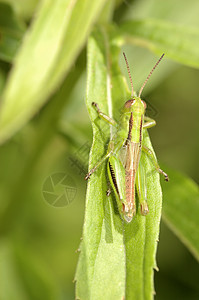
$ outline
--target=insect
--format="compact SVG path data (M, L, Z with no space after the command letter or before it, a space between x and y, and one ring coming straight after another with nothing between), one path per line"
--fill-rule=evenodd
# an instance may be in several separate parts
M151 160L156 170L163 175L166 181L169 180L168 175L160 168L156 159L152 151L143 145L143 130L150 128L156 125L156 121L146 116L145 117L146 103L141 98L142 91L154 71L164 56L164 53L159 59L147 77L140 90L138 96L134 93L133 83L128 62L125 53L123 53L131 85L131 99L126 102L123 107L119 122L119 124L101 111L97 103L93 102L92 105L96 109L98 116L111 125L117 128L116 134L109 143L107 152L86 175L85 180L89 179L90 177L103 162L108 158L107 170L108 168L108 177L112 188L115 194L119 212L122 219L129 223L136 214L136 198L135 200L136 188L141 208L141 214L145 216L149 211L147 201L146 178L146 174L143 166L140 161L141 152L144 151Z

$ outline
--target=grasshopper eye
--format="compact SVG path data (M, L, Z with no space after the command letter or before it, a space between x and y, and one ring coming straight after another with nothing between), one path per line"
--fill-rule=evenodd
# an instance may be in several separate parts
M129 108L134 104L136 100L135 99L131 99L129 100L125 103L124 107L128 109Z

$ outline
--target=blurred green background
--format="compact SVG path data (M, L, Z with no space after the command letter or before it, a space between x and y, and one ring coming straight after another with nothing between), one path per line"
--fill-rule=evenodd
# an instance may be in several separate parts
M0 193L1 197L0 208L1 219L0 236L0 299L74 299L74 285L73 280L78 257L77 251L80 242L84 217L84 210L86 187L84 176L87 169L89 149L92 142L92 131L85 104L86 86L86 49L84 48L58 91L50 97L48 102L37 112L33 119L4 144L0 147ZM149 107L149 115L156 120L157 126L149 131L150 136L159 161L187 175L197 182L199 181L199 164L198 160L199 146L198 134L199 130L198 114L199 108L199 71L173 62L165 58L154 74L143 95ZM157 258L160 271L155 273L156 299L199 299L199 266L197 262L186 248L162 222ZM199 26L198 14L199 8L199 1L178 1L139 0L135 1L119 1L115 9L113 19L117 24L126 19L147 17L167 20L179 24ZM154 54L145 49L134 46L126 46L120 50L126 52L132 71L137 90L148 74L157 58ZM45 199L42 193L48 186L43 187L48 177L61 173L71 176L66 181L66 185L74 188L73 194L67 195L72 202L68 204L64 202L50 204L50 197ZM16 1L8 0L18 20L28 29L33 19L34 11L38 1ZM2 93L12 65L12 61L1 58L0 65L0 88ZM121 54L119 60L122 72L127 76L123 59ZM56 190L59 195L62 190Z

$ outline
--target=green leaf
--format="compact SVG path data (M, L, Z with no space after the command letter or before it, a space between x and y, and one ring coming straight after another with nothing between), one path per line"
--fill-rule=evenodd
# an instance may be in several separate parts
M18 49L22 39L24 31L25 31L25 26L23 26L22 22L21 24L14 14L10 6L4 3L0 3L0 59L5 61L8 62L12 62L13 59Z
M101 1L83 0L60 0L56 1L50 0L46 0L41 3L36 17L24 40L23 44L16 58L15 64L3 95L3 104L1 108L0 123L0 143L8 138L28 121L60 84L72 65L83 46L93 23L99 14L106 0Z
M172 59L180 63L193 67L199 68L199 54L198 50L199 46L199 29L191 27L178 25L173 23L155 19L145 19L143 20L129 21L125 22L120 26L121 34L122 38L128 43L132 43L140 46L145 47L158 54L165 53L167 57Z
M153 270L156 266L155 258L157 243L159 232L159 225L161 213L161 190L159 182L159 174L154 172L154 168L148 158L143 154L141 158L147 172L147 180L148 202L150 211L149 215L145 217L141 216L139 207L136 216L130 224L124 224L119 215L117 209L114 196L106 197L107 184L106 173L106 162L92 175L88 183L86 202L86 207L83 234L83 239L80 246L80 254L75 278L76 282L76 298L81 300L88 299L137 299L153 299ZM93 143L90 155L89 167L91 168L106 152L107 148L107 144L110 138L110 128L104 121L99 119L95 111L91 105L92 101L97 102L102 111L118 120L120 109L130 97L130 93L127 87L126 80L122 75L118 65L119 53L120 49L110 39L104 27L95 31L93 35L89 40L88 49L87 102L87 106L93 126ZM150 141L146 131L145 133L144 144L151 148Z
M166 168L170 178L169 184L163 183L164 200L163 205L163 213L164 221L186 246L190 250L197 260L199 260L199 237L198 233L199 223L199 192L198 185L192 180L176 171Z
M100 169L97 176L92 176L88 185L86 211L83 238L81 245L81 253L78 264L76 276L76 297L79 299L122 299L125 292L125 256L121 223L119 216L113 213L114 208L111 198L106 198L105 194L106 188L105 165ZM109 73L107 71L107 54L110 60L110 53L105 52L109 50L104 46L107 38L105 31L100 32L96 31L93 37L89 38L88 51L88 68L87 99L87 106L93 122L97 118L96 114L91 107L91 102L94 100L99 103L101 108L107 113L108 109L107 101L110 101L109 105L112 105L112 98L107 99L110 91ZM93 154L90 158L90 165L95 163L104 153L104 147L109 137L109 126L104 128L103 134L99 129L98 125L93 124L94 136L94 141L92 149ZM113 289L108 286L112 280L118 284Z

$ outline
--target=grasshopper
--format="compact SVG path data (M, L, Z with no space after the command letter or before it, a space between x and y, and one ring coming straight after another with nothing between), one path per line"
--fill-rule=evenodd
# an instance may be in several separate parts
M141 207L141 214L145 216L149 211L147 203L146 176L144 168L140 161L141 152L144 151L152 161L156 170L163 175L166 181L169 180L168 176L159 166L153 152L142 144L143 136L143 130L150 128L156 125L156 121L146 116L145 117L146 103L141 98L142 91L154 71L164 56L164 53L159 59L147 77L140 90L138 96L134 92L133 83L128 62L125 53L123 53L131 85L131 99L124 104L120 118L119 123L108 116L101 111L97 103L93 102L92 105L96 109L98 116L111 125L117 128L116 134L109 143L107 152L95 166L89 171L85 177L86 181L104 161L108 158L107 170L108 168L108 177L112 188L115 194L119 212L122 219L129 223L136 214L136 201L135 197L136 189Z

